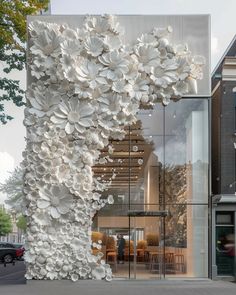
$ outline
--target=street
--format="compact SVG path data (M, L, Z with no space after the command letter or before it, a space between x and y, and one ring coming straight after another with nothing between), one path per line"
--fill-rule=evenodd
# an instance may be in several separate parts
M152 295L157 294L168 295L172 294L177 295L219 295L236 295L236 284L233 283L220 281L216 282L207 279L191 280L164 280L166 281L142 280L117 280L115 279L109 283L104 281L86 280L82 280L75 283L67 280L61 281L28 281L27 285L24 278L25 266L23 261L16 261L15 265L8 264L5 268L3 264L0 264L0 294L9 295L45 295L50 293L52 295L65 295L63 294L72 295L76 294L87 295L95 293L98 295L102 295L106 294L115 295L121 294L140 295L147 294Z
M0 285L4 285L21 284L25 284L26 282L25 277L24 279L25 269L24 261L15 261L15 265L11 264L11 263L6 265L6 267L4 267L4 264L0 264Z

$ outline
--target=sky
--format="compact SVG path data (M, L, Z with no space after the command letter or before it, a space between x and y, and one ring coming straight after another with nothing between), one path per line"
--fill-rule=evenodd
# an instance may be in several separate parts
M211 14L211 32L212 30L211 41L212 46L211 55L211 68L214 68L236 33L236 0L144 0L57 0L51 0L51 14L62 14L66 15L73 14L125 14L190 14ZM12 103L6 105L6 111L15 118L5 126L0 125L0 183L4 182L11 172L22 160L22 155L25 145L25 129L23 125L24 109L15 107ZM15 72L10 75L14 79L19 79L23 88L26 88L26 72ZM0 203L5 197L0 193Z

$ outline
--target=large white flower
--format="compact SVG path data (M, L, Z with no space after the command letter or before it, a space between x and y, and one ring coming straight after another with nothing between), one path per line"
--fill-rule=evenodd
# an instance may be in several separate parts
M61 38L59 34L53 30L43 30L34 41L34 45L30 48L31 52L36 55L49 56L55 57L59 55L60 53L60 48Z
M87 82L92 89L96 88L98 84L107 84L107 82L105 78L99 76L99 72L102 68L102 66L101 64L97 64L94 62L88 60L84 60L78 67L76 70L77 72L77 77L79 81L83 82Z
M53 218L57 219L62 215L68 213L73 203L73 196L65 186L61 185L49 185L42 190L39 191L40 200L39 198L37 201L37 207L40 209L48 209L50 213Z
M101 112L106 114L109 115L115 115L121 110L120 99L118 99L122 96L115 94L106 94L108 95L104 95L98 99L98 100L100 104L100 108L99 108Z
M94 109L91 104L83 102L79 102L76 98L72 98L67 102L63 102L59 104L58 108L55 112L54 110L54 114L51 118L51 121L57 125L62 129L66 128L65 129L66 133L69 134L73 133L74 129L80 133L84 132L86 128L91 127L93 124L92 116L94 112Z
M136 57L139 65L139 69L142 71L145 71L146 73L150 73L152 67L154 67L160 64L160 61L158 49L155 48L151 45L146 44L135 47L135 51Z
M104 65L105 65L105 69L101 72L101 75L110 79L114 81L119 79L123 77L124 74L128 72L129 68L128 69L129 62L126 58L125 54L121 53L116 50L112 51L104 54L103 55L98 57L99 61Z
M40 87L40 88L36 87L35 89L31 88L27 91L27 98L30 102L31 106L31 108L29 108L29 112L38 116L38 117L42 117L46 115L50 116L56 108L61 99L59 94L57 92L53 92L51 89L45 88Z
M105 33L109 30L110 26L108 19L105 17L101 17L97 18L97 17L88 16L85 21L85 27L89 32L96 33L100 34Z
M129 60L128 71L124 76L126 80L132 80L136 79L137 76L139 72L138 69L138 64L137 59L134 55L132 58L131 56Z
M135 97L138 101L139 100L141 99L143 95L147 94L147 92L149 88L147 84L149 82L140 74L138 74L136 79L130 80L128 85L127 87L127 91L128 91L131 98Z
M161 65L154 68L152 68L150 77L157 86L160 87L164 88L168 87L168 85L172 84L178 81L179 77L177 70L178 66L175 61L169 60L167 60L167 61L161 64Z
M65 40L61 45L61 50L63 54L68 55L72 57L74 57L79 56L79 55L81 51L82 47L80 43L80 41L75 39L76 40Z
M88 54L93 55L91 56L96 57L102 53L103 49L103 41L97 37L91 37L87 38L84 44L84 46Z
M30 22L28 27L31 37L34 38L41 34L42 32L47 31L53 30L58 34L60 34L60 26L54 23L50 23L38 21L33 21L31 22Z
M47 26L45 22L35 21L31 22L30 22L28 26L28 29L32 38L37 37L39 34L47 29Z

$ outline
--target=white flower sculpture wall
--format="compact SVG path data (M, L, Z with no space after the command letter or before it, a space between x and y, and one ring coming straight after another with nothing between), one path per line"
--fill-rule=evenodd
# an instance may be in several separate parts
M106 199L102 198L102 192L109 184L100 182L93 175L92 166L98 161L100 150L109 144L109 138L122 139L124 135L124 126L134 123L140 105L151 105L157 102L168 104L171 98L177 98L188 92L202 76L203 57L193 57L185 46L171 46L167 38L172 28L160 29L156 28L149 34L142 35L132 47L125 46L121 41L122 30L113 16L91 17L85 18L84 28L75 30L67 26L37 21L31 22L29 26L29 68L32 80L27 92L28 107L25 112L25 124L27 128L27 149L25 153L25 183L24 190L27 207L28 225L26 247L27 279L70 279L74 281L82 278L111 279L112 275L110 267L102 259L102 252L94 256L91 251L91 228L93 215L107 203L113 203L112 195Z

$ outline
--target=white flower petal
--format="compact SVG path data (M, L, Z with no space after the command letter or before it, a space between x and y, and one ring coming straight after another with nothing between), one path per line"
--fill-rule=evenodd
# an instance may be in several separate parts
M60 218L61 215L60 214L56 208L55 207L51 207L50 209L50 213L52 217L56 219Z
M67 121L65 128L65 130L67 134L72 134L75 128L75 126L71 124L68 122Z
M50 204L50 202L46 200L40 199L38 201L37 199L37 204L38 208L43 209L47 208Z

